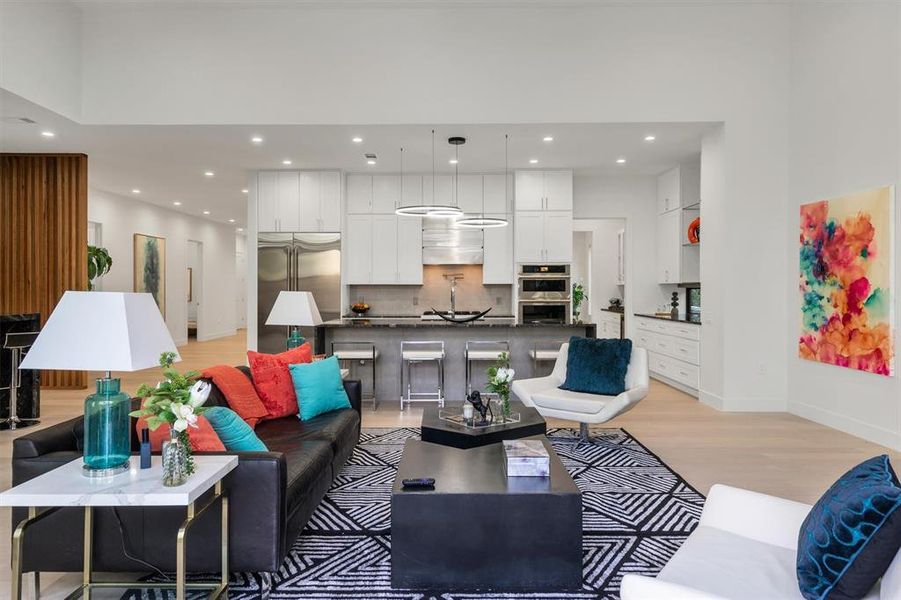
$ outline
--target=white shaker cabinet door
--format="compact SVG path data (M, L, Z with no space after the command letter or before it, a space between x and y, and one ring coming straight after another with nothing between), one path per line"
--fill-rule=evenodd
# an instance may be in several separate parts
M368 215L348 215L346 221L346 233L343 238L344 253L345 283L350 285L357 284L371 284L372 248L373 244L372 235L372 217Z
M545 253L544 262L571 263L573 254L573 232L572 213L568 211L549 211L544 214L545 222Z
M422 218L405 217L397 217L397 284L422 284L423 280L422 247ZM380 239L380 235L375 238Z
M544 173L540 171L518 171L515 175L515 208L517 211L528 210L533 211L545 210L544 201Z
M571 211L573 207L573 179L571 171L549 171L545 173L545 210L560 211Z
M372 179L372 212L375 214L394 214L395 209L400 205L400 175L374 175Z
M339 232L341 223L341 177L339 172L335 171L321 172L320 187L320 231L327 232Z
M396 283L398 276L397 266L398 248L398 216L392 215L372 215L372 283L385 284Z
M346 205L348 214L367 214L372 212L372 175L348 174L346 180Z
M278 231L278 172L272 171L261 171L258 175L257 202L257 217L258 225L257 230L263 232L271 232Z
M544 213L540 211L519 211L515 213L514 229L515 245L515 263L539 263L544 262Z
M296 171L280 171L278 174L278 207L279 231L295 232L300 230L300 174Z
M299 208L300 218L298 231L305 232L316 232L321 231L320 226L320 221L321 209L320 205L321 185L321 174L318 172L301 172L299 175Z

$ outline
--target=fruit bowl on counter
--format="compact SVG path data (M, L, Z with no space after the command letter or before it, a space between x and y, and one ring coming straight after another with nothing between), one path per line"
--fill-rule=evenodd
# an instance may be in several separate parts
M350 308L351 312L358 316L362 316L368 313L370 309L370 305L366 303L359 302L351 305Z

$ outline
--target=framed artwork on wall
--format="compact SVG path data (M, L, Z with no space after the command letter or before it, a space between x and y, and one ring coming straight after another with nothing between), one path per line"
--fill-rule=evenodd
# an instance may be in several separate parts
M164 319L166 314L165 294L166 280L166 242L165 238L135 233L134 238L134 292L150 293L156 302Z
M894 252L894 190L891 185L803 205L800 209L800 279L801 323L798 350L800 358L891 377L894 372L894 348L893 344L894 310L893 256Z

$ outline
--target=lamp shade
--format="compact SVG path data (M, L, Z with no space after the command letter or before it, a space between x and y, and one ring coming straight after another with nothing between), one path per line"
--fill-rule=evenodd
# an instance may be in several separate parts
M67 291L55 308L21 364L22 369L78 370L93 371L134 371L157 366L161 352L176 352L176 360L180 360L174 343L157 306L150 293L92 292Z
M305 326L314 326L322 324L322 320L319 311L312 293L304 291L281 291L278 296L266 321L266 325Z

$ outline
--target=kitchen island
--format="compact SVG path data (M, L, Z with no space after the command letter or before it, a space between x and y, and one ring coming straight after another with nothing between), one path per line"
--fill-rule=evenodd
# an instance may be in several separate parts
M539 363L539 373L533 373L533 365L529 353L537 343L552 341L565 342L572 336L597 337L595 324L517 323L513 318L491 317L464 324L451 323L441 320L423 320L419 317L373 317L368 319L346 318L327 321L316 328L316 352L331 353L331 343L350 342L373 342L379 354L376 365L377 397L382 406L392 407L391 402L397 401L399 407L400 389L400 341L424 340L445 342L445 373L446 401L463 401L465 393L465 375L464 350L467 341L509 341L511 361L517 379L549 374L553 365L551 361ZM417 391L431 391L437 388L435 369L433 365L420 365L414 368L413 381ZM484 373L490 362L473 363L473 389L484 390ZM361 368L358 362L351 376L363 379L364 394L371 390L371 364Z

